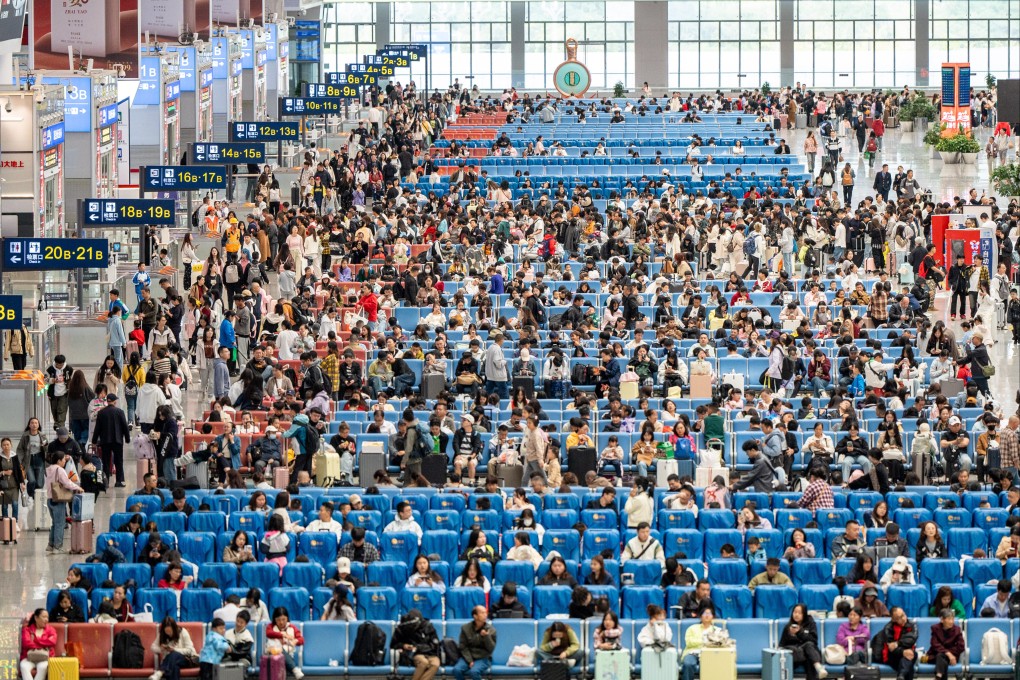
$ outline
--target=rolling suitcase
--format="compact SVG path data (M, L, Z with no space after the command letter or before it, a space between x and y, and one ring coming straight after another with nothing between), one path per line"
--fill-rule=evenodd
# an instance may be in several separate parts
M34 495L34 503L31 515L32 530L36 531L49 530L52 525L52 521L49 510L48 502L45 489L41 488L35 490Z
M70 552L73 554L86 554L92 552L93 540L93 520L90 519L81 521L71 521L71 545Z
M209 481L208 461L201 462L194 462L190 463L186 466L185 477L189 478L193 477L197 479L201 489L208 489Z
M49 659L47 674L47 679L58 680L79 680L79 659L74 656L54 656Z
M595 654L595 669L594 680L620 680L630 678L631 668L630 652L626 650L597 650Z
M142 488L144 485L144 476L150 472L154 474L156 473L156 465L154 459L138 459L136 462L136 484L137 488Z
M441 392L445 389L446 385L445 375L440 373L423 375L422 388L422 394L425 399L434 399L438 397Z
M499 480L501 487L515 489L521 487L523 478L523 465L496 464L495 469L496 476Z
M729 483L729 477L730 469L726 467L698 467L695 471L695 488L703 488L709 486L717 476L722 476L727 486Z
M280 465L273 469L273 488L285 490L289 482L289 476L290 472L288 467Z
M578 446L568 449L568 470L576 475L578 480L584 480L588 471L596 471L597 455L596 449L592 447L584 447Z
M793 680L793 660L792 653L789 649L771 648L763 648L762 653L762 669L761 680Z
M73 495L70 510L70 517L72 521L79 522L93 519L95 511L95 494L85 493Z
M655 461L656 487L664 488L668 486L668 477L674 474L679 474L679 461L675 459L659 459Z
M659 651L651 647L644 647L641 653L641 680L677 680L679 671L677 649L672 647Z
M247 663L231 662L213 665L213 680L245 680L247 668Z
M704 647L701 652L700 659L700 672L702 677L714 680L736 680L737 676L736 655L736 647Z
M135 341L131 340L128 340L125 346L125 357L128 361L134 353L138 353L140 358L142 357L139 344Z
M281 653L274 655L262 655L259 666L259 680L286 680L286 669L284 657Z
M17 543L19 534L19 529L18 522L12 517L2 517L0 520L0 539L4 544Z
M442 487L447 481L448 460L446 454L434 454L422 458L422 474L433 486Z
M569 666L565 661L558 659L543 660L540 665L538 680L568 680L569 676Z
M880 680L881 676L881 672L877 667L864 665L847 665L844 670L844 680Z
M384 452L371 452L363 450L359 456L359 481L361 485L366 487L374 484L374 475L377 471L386 469L386 456Z
M334 451L330 451L322 450L313 457L313 465L315 472L315 482L317 486L325 488L339 482L341 472L340 469L340 455ZM274 472L274 485L276 480Z

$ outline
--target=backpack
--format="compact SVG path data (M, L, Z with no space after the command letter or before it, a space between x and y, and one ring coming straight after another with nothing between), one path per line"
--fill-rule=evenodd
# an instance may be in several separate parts
M455 665L460 659L460 654L457 642L451 638L443 638L440 643L440 653L441 663L445 666Z
M191 217L191 226L197 228L199 225L199 210L202 208L196 208Z
M813 249L805 248L805 254L802 262L806 268L811 269L815 268L817 264L816 256L815 255Z
M413 458L422 459L434 453L434 442L433 437L428 427L419 421L415 426L416 434L414 446L411 456Z
M145 653L139 635L129 630L122 630L115 635L112 650L112 667L120 669L139 669L143 667Z
M876 141L872 138L868 143L866 149L870 153L875 153L878 149Z
M1008 279L1004 277L999 280L998 295L1002 300L1008 300L1010 293L1010 285Z
M138 385L137 381L135 377L135 372L129 374L128 378L125 382L124 387L126 396L136 396L138 389Z
M382 630L375 624L369 621L363 622L360 626L349 657L350 664L354 666L377 666L382 665L385 654L386 637Z
M305 450L306 454L313 455L319 451L320 447L321 439L319 434L314 427L306 426L304 427L305 435Z
M317 360L314 365L318 369L318 373L321 379L318 383L322 385L322 390L328 394L332 394L334 390L334 386L332 385L332 381L328 374L321 368L321 360Z
M1012 663L1012 659L1010 656L1010 647L1007 635L1000 628L991 628L982 635L981 642L981 665L1008 665Z
M233 263L226 265L223 275L224 282L228 284L234 284L238 282L240 278L239 273L239 269L237 265Z
M781 376L784 381L786 381L793 377L794 369L794 361L788 356L784 356L781 368Z
M679 460L695 460L695 456L692 450L690 440L686 438L679 438L676 443L674 457Z
M571 370L571 383L575 385L587 385L591 384L589 366L584 364L575 364Z
M757 237L753 234L748 236L745 240L743 244L743 253L749 257L753 256L756 252L757 248Z

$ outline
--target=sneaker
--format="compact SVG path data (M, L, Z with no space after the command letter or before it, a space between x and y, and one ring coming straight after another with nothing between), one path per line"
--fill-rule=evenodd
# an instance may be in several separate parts
M956 319L956 315L954 314L950 316L951 321Z
M163 676L163 672L157 670L149 676L149 680L161 680L162 676Z
M823 680L828 676L828 672L822 664L817 664L816 669L819 680Z
M52 554L54 550L53 546L51 545L47 545L45 549L46 554Z
M61 554L68 554L67 550L61 547L54 547L50 553L50 554L54 555Z
M293 671L293 675L295 679L296 680L301 680L305 676L304 675L303 671L299 668L295 668Z

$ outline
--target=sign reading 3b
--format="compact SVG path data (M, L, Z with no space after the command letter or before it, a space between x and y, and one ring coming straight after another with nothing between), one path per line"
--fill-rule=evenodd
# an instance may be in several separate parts
M559 65L554 71L553 75L554 85L558 92L565 97L580 97L591 87L591 75L585 65L576 59L578 43L575 39L571 38L565 42L567 60Z

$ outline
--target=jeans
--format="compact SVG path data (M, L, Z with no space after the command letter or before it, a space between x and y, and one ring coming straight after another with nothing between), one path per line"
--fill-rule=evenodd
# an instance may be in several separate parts
M181 676L180 672L182 668L192 668L195 664L189 658L176 651L172 651L161 660L160 669L163 673L164 680L179 680Z
M509 388L510 383L506 381L500 381L486 380L486 391L491 394L494 393L498 395L503 400L508 400L510 395Z
M56 548L61 548L64 540L64 533L68 510L68 505L65 501L56 503L48 501L49 510L51 515L52 525L50 529L49 546Z
M135 395L126 395L127 411L127 419L129 426L135 424L135 413L137 402L137 394Z
M29 494L33 494L36 489L45 487L45 465L41 454L37 454L33 456L28 470L27 487Z
M784 252L782 255L783 267L783 271L787 273L792 277L794 273L795 261L795 254L792 252Z
M700 673L700 656L696 654L689 654L683 658L681 665L681 680L698 680Z
M388 387L380 378L372 376L368 380L368 386L370 394L373 398L376 398L378 394Z
M833 258L837 264L842 260L844 253L845 255L846 248L841 246L833 246Z
M409 390L413 389L415 382L415 376L412 372L408 374L398 375L394 376L393 385L395 392L398 396Z
M168 482L177 480L178 478L177 468L175 464L175 459L166 456L162 462L162 475Z
M527 487L532 474L537 473L541 474L544 480L545 476L544 470L540 461L527 461L523 473L522 486Z
M864 473L867 474L870 472L872 466L869 459L865 455L855 456L845 455L842 460L842 469L844 481L848 480L851 473L853 464L856 463L860 465Z
M0 517L13 517L16 521L19 516L19 503L16 499L15 502L8 504L4 503L0 503Z
M31 674L33 667L36 671L35 680L46 680L48 665L48 661L41 662L37 664L32 662L27 659L20 660L20 668L22 680L32 680L32 676Z
M649 470L649 464L638 462L640 463L635 463L635 472L636 476L641 477L647 477Z
M70 419L70 429L71 437L76 441L84 448L87 443L87 438L89 426L89 420L87 419Z
M483 659L475 660L469 668L468 662L462 658L453 666L453 672L455 680L465 680L465 676L469 677L473 680L481 680L483 676L487 675L492 663L490 659Z
M810 379L812 390L814 397L819 398L822 391L827 391L830 386L830 381L818 377Z
M123 367L124 365L123 361L124 357L124 346L112 346L108 348L110 355L112 355L117 363L118 366Z
M913 680L916 664L916 656L910 660L903 655L905 650L897 649L888 652L888 664L896 669L897 677L903 680Z

